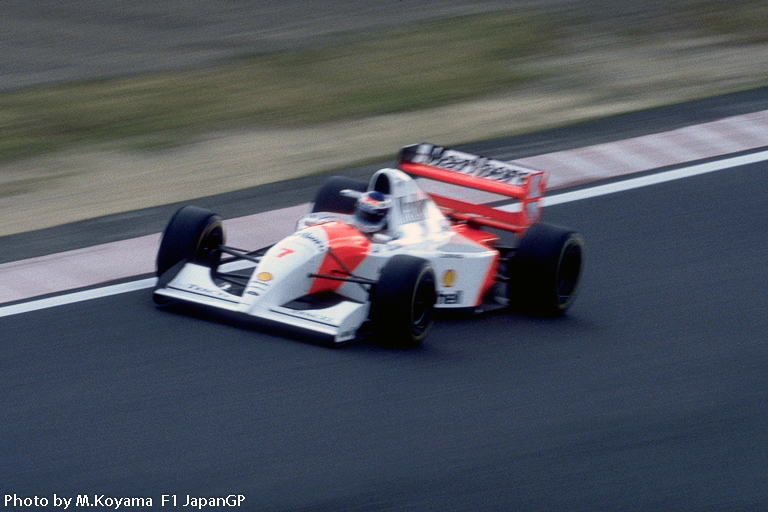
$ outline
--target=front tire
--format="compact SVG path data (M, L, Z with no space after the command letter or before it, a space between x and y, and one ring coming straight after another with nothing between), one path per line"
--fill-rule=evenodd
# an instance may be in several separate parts
M221 217L205 209L193 206L184 206L173 215L163 233L156 261L156 272L158 277L179 263L185 260L213 268L218 266L221 256L219 246L224 243L225 237Z
M433 323L434 317L434 306L436 298L435 275L431 265L425 260L410 255L396 255L388 261L382 270L381 277L372 290L371 305L371 318L374 330L378 338L388 345L400 348L411 348L417 346L427 335Z
M543 316L557 316L563 314L572 303L578 290L583 264L583 253L584 243L582 237L574 231L561 227L543 223L537 223L530 226L522 238L511 261L512 272L508 290L508 298L513 306L525 312Z

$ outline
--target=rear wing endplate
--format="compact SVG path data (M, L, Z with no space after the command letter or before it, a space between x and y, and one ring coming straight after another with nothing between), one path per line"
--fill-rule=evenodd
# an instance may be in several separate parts
M400 150L398 168L412 176L451 184L500 195L519 201L520 207L515 211L505 211L483 204L478 204L457 198L451 198L436 194L429 193L432 198L451 218L468 221L487 226L517 232L525 231L529 225L539 220L541 216L540 198L545 194L546 176L544 171L528 168L524 166L425 143L405 146Z

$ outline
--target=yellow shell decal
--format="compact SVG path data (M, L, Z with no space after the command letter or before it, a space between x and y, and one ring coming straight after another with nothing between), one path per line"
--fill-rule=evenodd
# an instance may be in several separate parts
M273 278L272 274L268 272L260 272L257 276L258 281L266 282L271 281Z
M444 272L442 279L444 287L451 287L454 285L456 278L456 273L454 269L449 269Z

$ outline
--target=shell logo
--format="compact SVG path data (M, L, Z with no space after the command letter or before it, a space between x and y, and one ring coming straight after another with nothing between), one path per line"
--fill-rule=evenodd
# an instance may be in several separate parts
M456 278L456 273L454 269L450 269L445 271L442 277L443 287L451 287L454 285Z
M273 275L271 273L267 272L260 272L257 276L257 280L264 282L268 282L272 280L273 279Z

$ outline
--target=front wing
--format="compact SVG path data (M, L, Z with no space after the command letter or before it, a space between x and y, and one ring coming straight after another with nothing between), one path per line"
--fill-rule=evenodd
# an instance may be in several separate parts
M306 298L292 301L282 304L273 304L247 291L241 296L224 290L214 282L211 268L187 262L173 278L157 287L154 291L155 302L178 301L247 316L269 323L273 323L325 338L330 338L333 343L340 343L354 339L369 316L370 303L353 301L337 295L333 298L324 297L323 301L313 301Z

